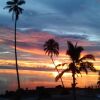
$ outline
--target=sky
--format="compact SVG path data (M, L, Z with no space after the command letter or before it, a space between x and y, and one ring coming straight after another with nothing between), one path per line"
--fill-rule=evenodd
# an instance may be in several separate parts
M58 57L54 57L54 58L56 65L61 63L64 62L69 62L70 58L66 55L67 45L67 41L70 40L74 45L77 41L79 46L83 46L85 50L84 49L83 55L86 54L90 53L94 55L96 60L93 62L96 69L100 70L100 66L99 68L100 62L100 29L100 0L26 0L26 4L22 6L24 10L22 15L20 15L17 25L17 43L18 61L20 77L21 85L22 88L34 88L37 86L41 86L41 84L44 86L49 87L53 87L61 84L60 81L56 82L55 83L55 78L57 74L51 60L45 53L43 49L44 42L51 38L55 39L59 44L60 46L60 53ZM1 93L5 91L6 90L14 90L17 88L16 79L15 63L14 56L14 22L12 19L12 14L7 12L9 11L2 9L5 7L7 0L0 0L0 91ZM77 77L78 87L83 87L96 84L98 77L98 73L91 73L91 72L87 75L83 74L83 77ZM66 73L63 77L64 83L66 87L70 87L72 82L71 73Z

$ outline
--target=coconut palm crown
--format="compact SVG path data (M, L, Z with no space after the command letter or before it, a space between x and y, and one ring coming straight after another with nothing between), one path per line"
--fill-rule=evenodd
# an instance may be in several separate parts
M89 60L95 60L95 57L91 54L83 55L85 56L81 57L81 54L83 50L84 50L82 46L77 46L77 42L75 46L69 41L67 41L68 47L68 49L66 53L70 58L71 62L69 64L67 63L68 64L66 68L67 69L64 69L56 78L56 82L59 78L60 77L66 72L71 71L76 74L80 74L80 71L84 71L87 75L88 74L88 70L95 71L96 71L96 70L93 65L93 63ZM66 65L62 63L62 64L57 65L56 67L64 65L62 66L64 66Z
M58 42L57 42L53 39L49 39L49 40L45 42L44 46L44 50L47 55L48 53L48 57L49 55L51 59L55 67L55 68L59 74L59 70L56 68L56 64L54 63L53 56L58 56L59 54L59 46ZM62 85L64 88L64 84L62 78L60 78L61 80Z
M21 15L23 10L20 6L26 3L25 2L24 0L11 0L7 2L6 1L7 5L4 9L7 9L5 8L9 9L9 13L12 12L12 18L14 19L15 16L15 20L18 20L20 13Z
M47 54L51 57L54 56L58 56L59 54L59 44L53 39L49 39L49 40L45 42L44 46L44 50L46 54Z

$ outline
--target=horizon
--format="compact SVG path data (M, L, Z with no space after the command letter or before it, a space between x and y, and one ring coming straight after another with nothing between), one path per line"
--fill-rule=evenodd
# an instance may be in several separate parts
M83 46L84 50L82 56L89 53L94 55L96 60L92 62L95 64L94 65L97 70L100 70L99 66L100 64L100 34L99 36L100 30L100 1L98 0L85 0L75 0L77 1L71 0L64 0L60 1L60 0L56 1L52 0L49 1L45 0L29 0L31 1L25 0L26 4L22 6L24 10L23 13L19 18L17 26L17 42L18 62L20 75L21 85L22 88L35 88L36 86L40 86L42 85L48 87L53 87L59 85L61 85L60 80L59 82L55 82L55 77L57 73L53 64L49 56L45 54L44 50L43 49L43 45L48 39L52 38L56 40L59 44L60 46L60 53L58 57L54 57L54 58L56 65L61 63L64 62L69 62L70 60L68 56L66 56L67 45L67 41L71 41L74 45L77 41L79 46ZM4 10L5 5L7 0L1 0L0 3L0 10L1 8L0 15L0 88L0 92L4 92L6 90L12 90L16 89L17 85L16 82L15 62L14 57L14 25L11 17L11 13L8 13L8 10ZM98 73L94 73L91 72L87 75L83 74L82 78L81 76L77 77L78 87L84 87L88 85L96 85L98 78ZM71 86L72 78L70 73L68 73L63 76L64 83L66 87L70 87Z

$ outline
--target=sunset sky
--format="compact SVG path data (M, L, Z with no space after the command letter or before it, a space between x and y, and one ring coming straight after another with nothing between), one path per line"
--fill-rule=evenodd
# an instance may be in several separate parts
M100 69L100 16L100 0L26 0L26 3L27 4L23 5L24 11L22 15L20 17L17 26L17 42L18 60L21 84L21 87L26 88L35 88L36 86L40 86L42 85L48 87L53 87L61 84L60 81L56 83L54 79L57 74L52 63L51 59L47 56L43 50L43 45L48 39L53 38L60 44L60 52L59 57L54 57L54 58L56 65L61 63L64 62L69 62L70 59L66 56L67 44L67 40L68 40L72 41L75 45L76 41L77 43L85 48L83 55L89 53L93 54L95 56L96 60L94 63L95 68ZM9 90L13 90L17 88L16 81L15 61L14 58L14 22L12 21L11 14L8 13L8 10L3 9L6 4L7 0L0 0L0 92L3 92L8 89ZM87 75L83 74L83 77L77 77L78 86L83 87L96 84L98 77L98 73L93 73L89 72L91 73ZM67 73L63 78L65 86L67 87L71 86L72 81L71 74L72 73Z

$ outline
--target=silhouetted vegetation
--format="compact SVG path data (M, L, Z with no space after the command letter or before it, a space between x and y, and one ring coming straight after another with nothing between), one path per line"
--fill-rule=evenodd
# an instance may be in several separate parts
M17 22L19 18L19 15L22 14L23 10L20 6L26 3L25 2L24 0L9 0L11 1L7 1L6 4L7 4L5 8L3 9L9 9L9 13L12 13L12 18L14 21L14 28L15 38L14 36L15 44L14 42L15 46L15 61L16 65L17 79L18 85L18 89L20 89L20 82L18 68L18 63L17 59L18 61L17 55L17 51L16 46L17 48L16 42L17 44L16 38L17 34L16 33Z
M88 70L94 71L95 73L96 69L94 67L92 62L88 61L89 60L95 60L94 56L92 54L88 54L82 57L81 56L82 51L84 50L82 46L77 46L77 42L74 46L70 41L67 41L68 47L68 49L66 53L70 58L71 62L69 64L65 63L60 64L55 67L64 66L66 66L66 69L62 70L63 71L59 74L58 75L55 80L58 81L58 79L62 77L63 74L70 71L72 74L73 81L72 85L73 93L74 100L76 100L76 89L75 88L77 84L76 81L76 74L81 74L81 71L85 71L86 74L88 74Z
M5 91L7 92L3 95L0 95L0 98L4 99L2 98L7 99L5 98L12 100L19 100L18 98L16 99L16 97L18 97L18 93L19 94L22 100L25 100L23 99L28 100L72 100L72 98L73 98L71 94L72 90L71 88L63 88L63 87L59 85L54 88L46 88L42 86L40 87L35 88L37 89L30 89L32 90L26 89L21 89L18 91ZM99 92L100 94L100 89L96 88L93 88L90 86L86 88L76 88L77 95L77 99L80 100L99 100L100 98L98 96Z
M12 18L14 21L14 43L15 49L14 47L15 53L15 61L17 77L18 88L15 92L13 91L6 91L5 95L1 95L1 97L6 98L8 98L12 100L21 100L21 98L35 97L37 100L41 100L55 98L55 95L58 98L57 96L68 95L70 96L68 98L72 98L70 95L72 93L73 93L73 97L74 100L78 99L77 98L76 99L77 93L79 97L84 96L84 95L88 97L96 97L97 93L99 93L100 89L100 73L99 71L99 76L97 84L98 88L95 89L91 86L87 88L83 89L79 88L76 88L77 83L76 80L76 76L78 75L82 76L82 71L88 74L88 71L91 71L96 72L96 69L95 69L92 61L90 60L95 60L95 57L91 54L84 55L82 58L81 54L84 50L85 49L81 46L78 46L76 42L75 46L72 42L68 41L67 42L68 48L66 54L67 55L70 57L70 63L66 62L67 63L62 63L58 65L55 64L53 57L59 55L59 43L57 42L53 39L49 39L49 40L45 42L44 46L44 50L47 55L50 56L50 60L51 59L53 64L54 64L56 71L57 69L58 74L55 79L55 81L61 80L62 85L57 86L54 88L47 88L40 86L42 87L37 87L36 90L31 90L25 89L27 90L21 89L20 83L18 63L17 46L17 38L16 40L17 34L17 24L19 17L20 14L22 14L23 10L24 9L20 7L24 4L25 4L25 1L23 0L11 0L6 2L6 7L3 9L8 9L10 14L11 12L12 14ZM72 90L69 88L65 88L64 85L62 77L64 73L69 72L70 72L72 73L72 77L73 83L71 84L72 86ZM64 67L64 69L60 69L60 71L59 72L58 67L62 67L60 66Z
M100 72L99 70L98 75L97 87L100 88Z
M48 57L49 55L54 65L56 70L57 70L57 71L59 75L59 71L56 66L53 59L53 56L58 56L59 54L59 44L53 39L49 39L49 40L45 42L44 46L44 50L47 55L48 53ZM62 85L64 88L64 84L62 78L60 78L61 80Z

